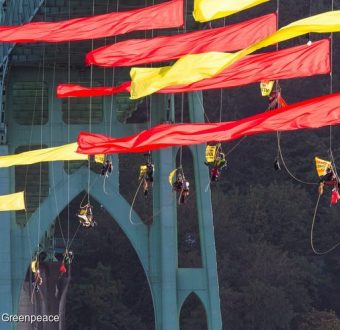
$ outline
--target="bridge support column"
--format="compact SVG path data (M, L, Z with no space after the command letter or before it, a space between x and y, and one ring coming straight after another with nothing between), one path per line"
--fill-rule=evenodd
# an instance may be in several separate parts
M150 247L149 251L150 255L150 272L149 277L153 293L156 325L156 330L174 330L179 329L177 298L177 229L176 210L176 204L170 187L167 179L169 174L174 168L175 153L173 148L167 148L153 153L153 158L156 170L153 188L153 212L155 216L153 223L150 227ZM152 95L152 107L153 111L152 116L154 125L168 120L169 113L167 113L168 107L168 95Z
M11 329L11 323L6 323L1 320L1 316L5 313L12 314L13 311L12 287L10 284L12 283L11 278L11 231L11 216L10 212L0 212L0 230L1 236L0 263L0 298L0 328L4 330ZM0 195L10 194L10 174L8 168L0 168ZM8 154L8 147L4 145L0 145L0 155L4 155Z
M210 189L206 193L205 188L209 182L209 178L207 169L204 163L205 153L205 145L191 146L194 162L196 197L201 245L203 269L205 269L206 285L206 298L204 303L206 310L208 326L208 330L217 330L222 329L222 323L218 282L217 265L215 242L214 229ZM202 92L188 93L189 109L191 122L204 122L204 113Z

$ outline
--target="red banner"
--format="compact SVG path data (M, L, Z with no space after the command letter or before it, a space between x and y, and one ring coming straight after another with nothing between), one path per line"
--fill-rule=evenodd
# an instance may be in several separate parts
M129 92L131 83L130 81L123 83L116 87L87 87L79 85L73 84L59 84L57 88L57 98L74 97L85 97L106 96L113 95L118 93L125 92Z
M128 66L172 60L188 54L200 53L214 51L224 52L225 51L234 51L245 48L250 45L270 35L276 31L276 14L270 14L258 18L225 27L187 33L170 36L165 36L148 39L133 39L124 41L108 46L102 47L90 52L86 56L86 63L105 67L120 66Z
M81 132L78 138L78 148L77 152L91 155L100 154L128 153L137 152L146 152L150 150L155 150L167 147L192 145L210 142L225 141L229 141L243 137L261 133L281 131L289 131L308 128L317 128L332 125L340 124L340 93L334 94L308 100L275 110L266 112L239 120L230 122L212 123L170 124L165 124L159 125L131 136L117 138L113 138L99 134L93 134L86 132Z
M164 28L170 28L183 26L183 0L173 0L161 4L123 12L117 12L89 17L78 18L57 22L35 22L17 26L0 26L0 42L28 43L29 42L59 42L94 39L112 36L138 30L144 30Z
M294 47L278 51L248 56L238 61L218 75L186 86L177 86L171 87L158 91L158 93L175 93L218 88L227 88L240 86L264 80L286 79L309 76L320 74L326 74L330 72L330 43L329 38L312 43L310 46L306 45ZM112 95L121 92L129 92L130 88L131 82L126 82L121 85L116 87L101 87L89 88L77 85L68 85L62 84L57 87L57 97L83 97Z

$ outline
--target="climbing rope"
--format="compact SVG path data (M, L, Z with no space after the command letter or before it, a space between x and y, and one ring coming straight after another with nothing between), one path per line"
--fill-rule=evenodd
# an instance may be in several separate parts
M283 156L281 147L280 138L280 134L281 133L277 132L277 142L278 152L281 160L284 167L287 172L294 180L303 184L312 185L318 185L318 182L310 182L302 180L298 178L291 172L287 166Z
M310 234L310 241L311 247L313 251L316 255L324 255L329 253L336 249L339 245L340 247L340 241L335 244L330 248L324 251L317 251L314 245L313 236L314 236L314 232L315 222L320 200L321 194L319 193L318 197L314 211L311 229Z
M132 225L140 225L143 223L137 223L133 221L132 220L132 212L135 202L136 198L141 187L143 182L143 179L141 179L137 189L134 195L134 197L132 203L130 207L129 216L129 220Z

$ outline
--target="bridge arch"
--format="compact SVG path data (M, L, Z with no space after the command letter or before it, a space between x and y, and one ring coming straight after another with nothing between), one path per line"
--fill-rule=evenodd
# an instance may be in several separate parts
M87 191L87 187L88 181L83 179L88 175L87 169L82 168L75 173L69 176L69 185L67 181L67 177L57 183L46 199L42 202L40 206L32 215L27 224L27 232L24 242L19 243L23 248L23 254L17 268L15 269L18 286L14 288L15 293L16 309L19 303L21 287L25 277L27 270L32 258L31 252L35 253L38 245L57 217L60 212L77 196L83 191ZM148 274L148 235L147 228L136 213L132 210L133 225L129 220L130 205L117 191L113 186L108 183L106 187L107 194L104 193L101 182L96 175L91 174L90 187L90 195L100 203L117 223L126 235L137 254L149 283L150 289L152 295L152 289L150 285ZM15 239L23 240L21 235L16 235ZM39 226L39 234L36 233Z

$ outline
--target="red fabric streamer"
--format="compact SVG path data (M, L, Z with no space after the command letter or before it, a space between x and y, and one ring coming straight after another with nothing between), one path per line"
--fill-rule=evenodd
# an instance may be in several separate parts
M112 36L138 30L145 30L163 28L170 28L183 26L184 19L183 16L183 0L173 0L161 4L123 12L117 12L89 17L78 18L57 22L35 22L17 26L0 26L0 42L28 43L31 42L59 42L94 39Z
M59 84L57 88L57 98L74 97L86 97L105 96L112 95L123 92L130 92L131 81L127 81L116 87L85 87L80 85L72 84Z
M218 75L214 77L197 82L190 85L169 87L158 91L158 93L175 93L218 88L224 88L240 86L264 80L271 80L292 78L310 76L320 74L326 74L330 72L330 43L329 38L315 42L311 46L305 45L268 53L248 56L238 61ZM76 85L70 85L62 84L57 87L57 97L79 97L102 96L112 95L121 92L129 92L130 88L131 82L126 82L116 87L101 87L89 88Z
M277 22L276 14L271 14L229 26L169 36L163 36L150 39L133 39L120 42L109 46L105 46L89 52L86 56L86 63L105 67L120 66L130 66L149 63L165 61L176 59L187 54L191 54L215 51L223 52L226 51L234 51L245 48L250 45L270 35L276 31Z
M340 124L340 93L334 94L308 100L275 110L266 112L235 121L230 122L212 123L168 124L159 125L134 135L117 138L113 138L99 134L94 134L87 132L81 132L78 138L78 148L77 152L91 155L100 154L128 153L137 152L145 152L162 148L176 146L184 146L216 141L229 141L246 136L262 133L281 131L289 131L310 128L317 128L332 125Z

